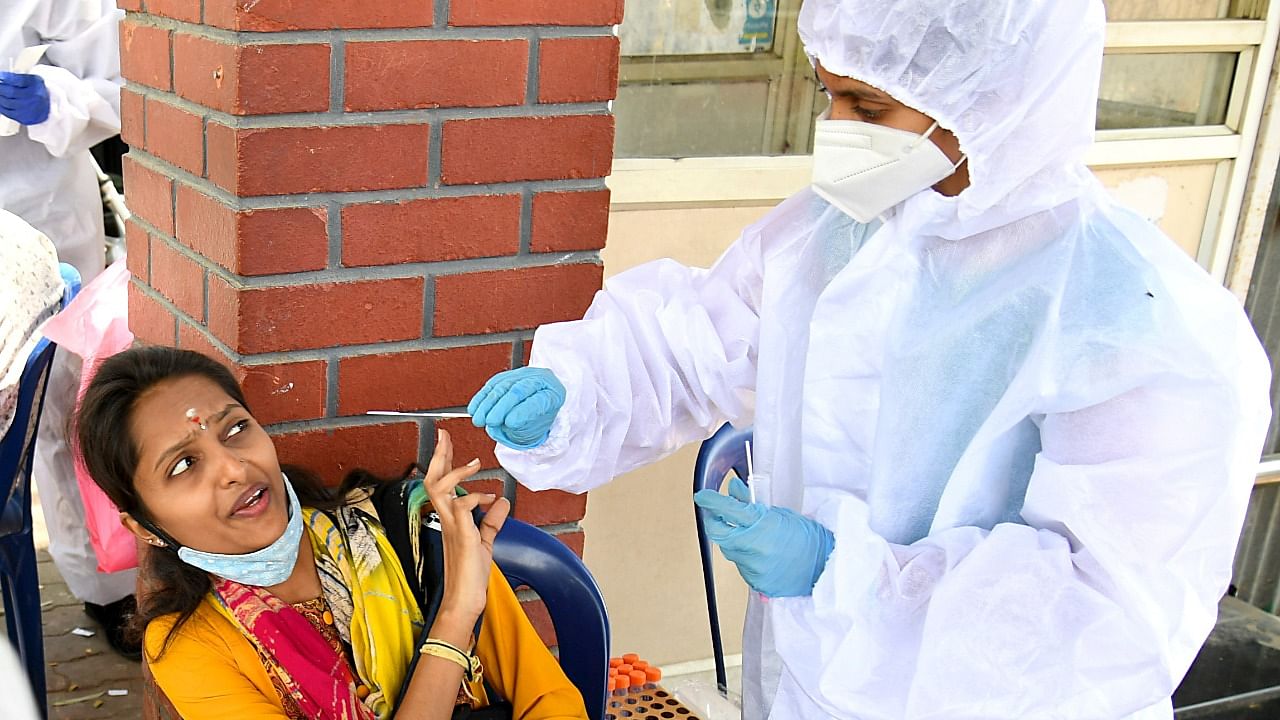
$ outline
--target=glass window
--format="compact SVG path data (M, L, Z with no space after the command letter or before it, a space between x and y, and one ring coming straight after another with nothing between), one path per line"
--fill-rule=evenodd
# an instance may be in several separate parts
M617 118L617 135L616 152L621 157L741 156L775 154L765 143L765 108L768 102L770 84L768 80L733 82L707 81L675 84L633 85L620 87L615 108L679 108L680 112L619 112Z
M1269 0L1104 0L1108 19L1112 21L1178 20L1231 19L1265 19Z
M616 157L754 156L808 153L811 120L820 95L795 30L800 0L646 0L627 2L620 32L622 56L618 95L614 106L617 122Z
M1233 17L1230 13L1232 4L1231 0L1104 0L1108 19L1112 21L1165 19L1213 19Z
M617 126L615 154L618 158L792 155L810 153L813 121L826 105L795 29L800 0L647 0L627 2L620 35L623 56L615 110ZM1105 57L1098 112L1098 129L1150 128L1224 124L1238 58L1236 52L1209 53L1116 54ZM1109 11L1126 19L1240 17L1265 9L1265 0L1107 0Z
M1099 98L1097 128L1102 129L1169 127L1224 124L1238 57L1236 53L1178 53L1174 54L1121 54L1105 56Z
M773 47L777 13L777 0L650 0L626 3L624 25L629 30L621 35L621 50L624 55L636 56L735 54L769 52Z

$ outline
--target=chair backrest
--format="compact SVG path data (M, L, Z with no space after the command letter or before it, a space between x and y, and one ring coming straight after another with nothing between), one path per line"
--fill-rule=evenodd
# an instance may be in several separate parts
M556 632L560 663L567 677L580 690L591 720L603 720L608 693L607 689L610 636L609 622L602 595L594 579L579 557L559 540L538 528L509 517L494 543L494 560L513 588L526 585L538 594L545 604Z
M12 424L0 441L0 507L0 536L29 532L31 528L30 476L36 434L52 360L56 346L42 336L28 357L19 382L17 404ZM60 263L60 272L65 285L61 306L65 308L80 290L80 275L71 265Z
M701 445L695 466L693 478L693 493L706 488L718 491L726 476L732 470L744 482L748 482L746 443L752 439L754 430L750 427L740 429L726 423L710 438ZM695 506L694 510L702 567L717 684L722 694L728 689L722 639L717 607L711 543L706 534L702 515Z

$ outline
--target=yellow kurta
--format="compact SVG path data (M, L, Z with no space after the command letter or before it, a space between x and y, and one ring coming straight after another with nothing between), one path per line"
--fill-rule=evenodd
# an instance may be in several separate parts
M281 700L252 643L214 607L212 598L206 598L187 623L182 626L163 655L149 665L158 685L185 720L285 720L287 716ZM484 620L475 650L484 666L484 676L495 690L512 703L516 719L534 720L587 717L583 700L534 630L501 572L494 566L490 574ZM171 615L152 621L146 629L145 644L147 657L157 656L177 616ZM482 687L474 687L478 697L484 697Z

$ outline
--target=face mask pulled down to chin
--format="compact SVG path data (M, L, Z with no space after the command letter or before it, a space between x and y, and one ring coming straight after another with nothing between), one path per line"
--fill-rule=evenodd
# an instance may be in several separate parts
M816 121L812 188L817 194L860 223L869 223L917 193L931 187L952 174L964 160L954 163L928 138L939 125L935 122L923 135L855 120L829 120L829 110Z

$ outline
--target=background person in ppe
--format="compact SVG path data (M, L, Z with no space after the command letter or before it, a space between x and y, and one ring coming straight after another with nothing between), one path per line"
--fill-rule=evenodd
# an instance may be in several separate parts
M472 401L473 416L499 441L502 464L529 487L585 490L709 435L723 420L755 425L756 506L737 497L699 498L717 541L767 603L752 595L744 634L744 718L1171 718L1171 695L1210 629L1226 586L1269 415L1267 362L1239 305L1153 225L1112 201L1082 162L1092 136L1106 18L1099 0L806 0L799 18L800 35L833 95L830 116L817 127L814 183L754 225L707 271L660 260L614 277L581 321L539 328L529 369L499 375Z
M0 73L0 114L21 125L16 135L0 137L0 208L17 215L53 241L59 260L75 266L86 284L104 268L103 214L96 176L91 164L89 148L120 131L119 96L120 85L118 23L123 15L112 0L6 0L0 4L0 71L4 71L26 46L49 44L42 61L29 73ZM124 615L131 609L135 572L100 574L85 526L83 509L65 433L79 382L79 357L60 351L55 358L37 442L34 475L48 527L51 555L73 594L86 603L86 610L106 627L112 646L133 653L118 632Z

